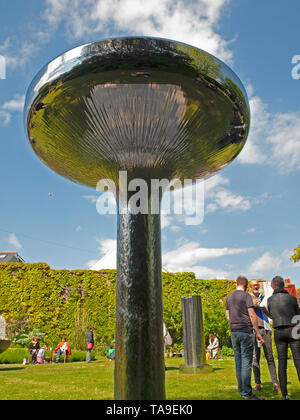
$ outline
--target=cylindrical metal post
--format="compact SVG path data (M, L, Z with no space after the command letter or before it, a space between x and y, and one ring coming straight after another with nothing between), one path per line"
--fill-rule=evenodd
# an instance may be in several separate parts
M180 371L183 373L199 373L204 371L206 372L212 370L210 366L206 364L205 347L204 328L201 296L197 295L193 295L195 296L182 298L183 320L184 345L185 357L185 365L180 367Z
M162 276L161 251L160 214L131 214L129 210L126 214L118 214L118 246L116 308L116 348L115 371L115 398L120 400L156 400L165 399L165 372L163 350L163 329Z

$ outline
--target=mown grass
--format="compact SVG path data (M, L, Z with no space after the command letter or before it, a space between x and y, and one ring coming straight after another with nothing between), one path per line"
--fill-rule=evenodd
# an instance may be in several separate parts
M114 363L103 358L89 364L83 363L74 363L42 366L0 365L0 400L111 400L115 397L113 379ZM166 392L168 400L237 400L241 399L237 390L233 359L228 359L221 361L210 361L214 369L213 373L196 375L187 375L179 372L179 366L184 363L184 359L166 359L166 364L168 368L166 372ZM263 359L262 364L262 382L263 388L259 395L269 400L280 400L282 395L274 393L266 363ZM291 360L288 360L288 388L291 399L300 400L300 387L296 372Z

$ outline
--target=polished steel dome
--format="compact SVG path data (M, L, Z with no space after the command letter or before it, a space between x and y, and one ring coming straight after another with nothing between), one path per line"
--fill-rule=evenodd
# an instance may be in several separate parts
M45 66L34 79L27 93L25 108L25 122L29 140L34 151L45 164L61 175L79 183L94 187L100 179L109 178L117 182L119 170L128 170L129 177L181 179L191 179L204 178L218 171L233 160L241 151L248 135L250 118L249 107L246 93L240 80L225 64L207 52L179 42L156 38L128 37L93 42L68 51Z

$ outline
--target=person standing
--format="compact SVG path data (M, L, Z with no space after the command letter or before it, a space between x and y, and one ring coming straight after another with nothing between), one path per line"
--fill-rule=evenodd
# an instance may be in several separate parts
M89 363L91 362L91 352L94 347L94 327L92 326L90 326L88 331L86 335L86 362Z
M283 278L279 276L275 276L272 280L271 285L274 291L272 296L267 301L267 306L268 316L273 320L274 338L278 356L278 369L279 381L283 400L289 400L287 389L287 361L288 347L290 346L292 352L294 363L297 371L299 382L300 380L300 337L295 334L297 321L295 318L299 317L300 311L296 298L288 293L284 288L285 283Z
M230 323L231 337L232 344L235 356L236 375L238 384L238 390L244 400L263 400L252 392L251 379L253 355L253 327L255 331L257 338L261 345L264 343L260 333L252 299L249 293L245 292L248 286L248 281L246 277L240 276L236 280L236 290L227 297L226 304L226 317Z
M260 292L260 285L258 280L253 280L249 282L250 294L252 297L255 311L257 318L259 331L264 341L263 348L269 371L275 392L280 392L276 370L272 347L272 330L267 316L264 309L266 305L266 301L263 296ZM261 383L260 358L261 354L261 347L257 339L256 334L254 334L254 339L253 346L254 344L253 361L253 371L256 385L255 390L258 391L262 390Z

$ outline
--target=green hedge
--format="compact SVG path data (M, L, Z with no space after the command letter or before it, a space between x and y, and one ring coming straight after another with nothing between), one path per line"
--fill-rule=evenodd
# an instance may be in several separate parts
M4 352L0 356L0 364L18 364L23 363L24 358L28 358L28 350L26 349L14 348L10 348ZM78 351L76 350L71 352L73 353L68 357L68 362L82 362L86 360L86 351ZM91 360L95 360L95 353L93 350L91 353ZM46 361L50 361L50 354L51 353L47 352L46 357ZM61 356L59 361L63 361L63 356Z
M83 270L70 271L66 270L53 270L46 264L0 263L0 313L8 319L12 331L20 331L25 328L37 329L45 334L45 343L50 347L56 346L62 335L66 335L74 349L85 350L85 337L88 325L94 325L97 348L104 355L108 349L109 345L114 342L115 316L115 300L116 270L99 271ZM194 273L163 273L164 319L177 347L182 347L182 319L181 298L195 294L201 295L203 299L203 305L206 339L210 332L215 332L223 345L230 345L229 336L229 326L225 316L225 302L227 295L235 289L235 282L224 280L197 280Z

